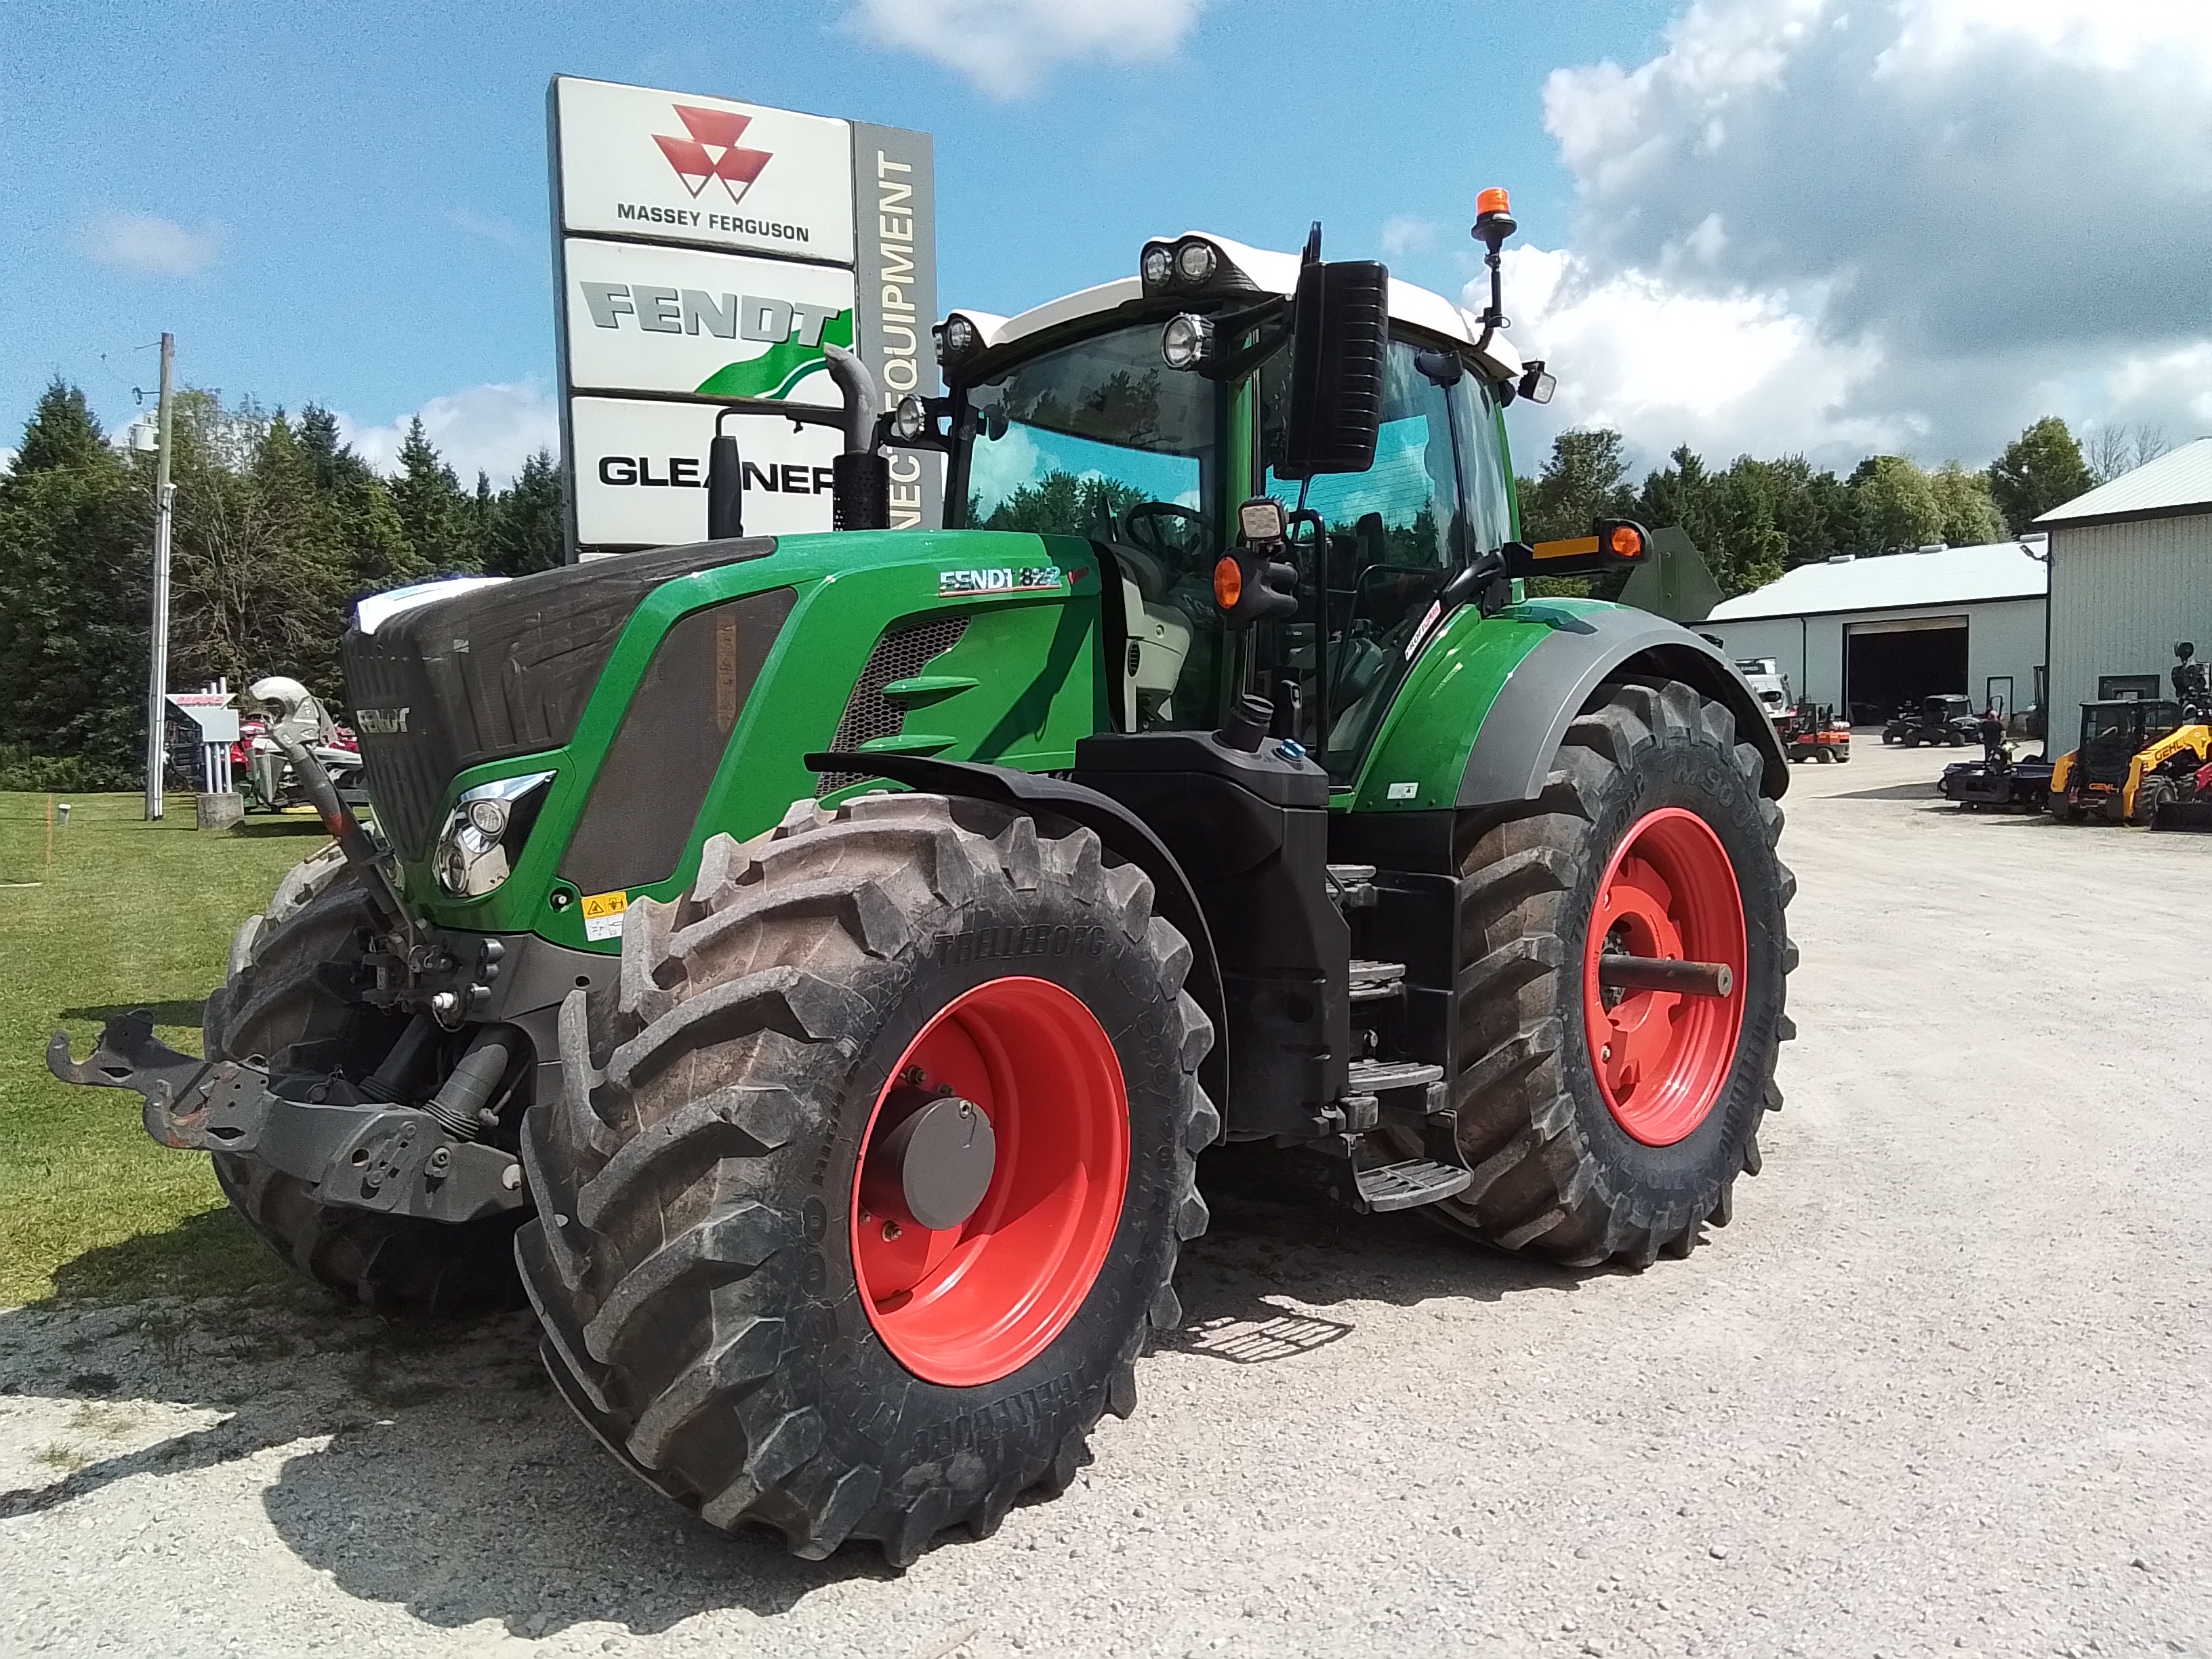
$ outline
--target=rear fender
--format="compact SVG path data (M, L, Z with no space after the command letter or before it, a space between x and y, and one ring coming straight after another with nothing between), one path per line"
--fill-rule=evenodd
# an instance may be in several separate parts
M1474 734L1455 803L1462 808L1538 798L1569 726L1601 685L1629 680L1680 680L1729 708L1740 740L1757 747L1762 760L1762 794L1778 799L1789 787L1789 763L1773 725L1740 673L1711 642L1673 622L1631 608L1601 605L1556 611L1550 633L1515 665Z
M883 778L921 792L986 800L1027 812L1054 814L1092 830L1109 850L1144 871L1154 884L1156 913L1177 928L1192 947L1193 963L1185 987L1214 1025L1214 1042L1200 1068L1200 1080L1216 1103L1226 1103L1229 1032L1221 972L1209 927L1194 888L1179 862L1155 832L1127 806L1097 790L1072 781L994 765L878 752L845 754L809 753L804 763L817 772L851 772Z

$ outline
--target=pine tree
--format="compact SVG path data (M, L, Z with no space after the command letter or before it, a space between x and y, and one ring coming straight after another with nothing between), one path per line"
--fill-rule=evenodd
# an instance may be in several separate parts
M25 429L14 466L18 475L59 467L101 465L113 458L99 422L90 412L83 392L56 377L47 386Z
M498 497L485 559L485 569L494 574L517 576L560 566L566 562L566 529L562 475L551 452L542 449L526 459L513 485Z
M389 486L400 525L416 562L439 574L461 574L481 568L468 535L468 507L455 475L428 439L419 416L412 419L399 454L400 475Z
M152 459L133 461L107 447L81 391L58 380L46 390L25 429L15 469L0 479L0 746L76 763L58 775L70 787L131 787L141 775L150 577Z

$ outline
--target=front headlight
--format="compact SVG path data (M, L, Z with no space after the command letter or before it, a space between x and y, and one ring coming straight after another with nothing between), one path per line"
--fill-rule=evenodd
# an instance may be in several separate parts
M458 898L478 898L497 889L509 876L554 774L549 770L499 780L465 791L448 817L434 850L433 865L437 883L447 894Z

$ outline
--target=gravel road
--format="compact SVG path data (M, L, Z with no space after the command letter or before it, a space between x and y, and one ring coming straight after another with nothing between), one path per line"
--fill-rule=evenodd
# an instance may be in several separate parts
M1095 1463L1062 1499L1019 1507L989 1542L951 1539L898 1577L870 1549L806 1565L765 1539L714 1535L628 1479L570 1418L541 1376L526 1320L425 1336L291 1295L273 1303L0 1311L0 1651L856 1655L876 1659L989 1659L1029 1654L2212 1655L2212 1208L2203 1046L2208 838L1956 814L1924 793L1942 758L1863 743L1850 766L1798 769L1784 852L1802 876L1785 1112L1762 1133L1766 1173L1740 1187L1735 1225L1644 1273L1558 1272L1460 1247L1420 1224L1224 1198L1181 1279L1188 1328L1141 1367L1138 1415L1101 1425Z

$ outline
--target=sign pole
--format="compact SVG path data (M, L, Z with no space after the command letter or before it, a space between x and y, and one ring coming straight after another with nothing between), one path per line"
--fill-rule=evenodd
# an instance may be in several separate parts
M151 655L148 705L147 771L144 816L149 822L163 818L163 799L172 517L172 386L174 349L173 334L163 332L161 341L153 592L150 633Z

